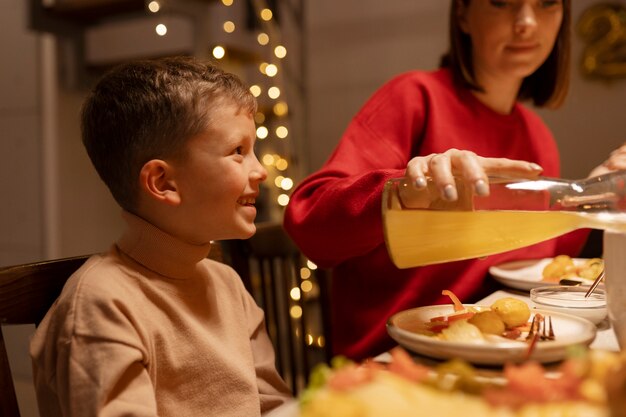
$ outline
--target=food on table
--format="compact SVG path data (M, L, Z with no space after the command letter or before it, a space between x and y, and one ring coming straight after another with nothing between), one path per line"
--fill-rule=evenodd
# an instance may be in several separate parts
M441 330L441 335L443 339L453 342L468 343L478 343L484 341L484 336L480 329L474 325L470 324L467 320L457 320Z
M484 343L487 335L504 337L510 339L520 339L523 332L529 330L530 309L524 301L510 297L506 297L496 300L490 307L484 306L464 306L450 290L445 290L441 293L450 297L454 306L454 313L447 315L434 317L416 329L419 333L449 341L468 343Z
M566 255L560 255L555 257L554 257L552 261L545 266L542 273L544 280L553 280L557 281L562 278L568 277L575 276L575 268L574 262L572 258Z
M594 280L602 272L604 268L604 264L602 259L598 258L592 258L585 261L582 266L578 267L578 276L585 279Z
M583 263L577 265L573 259L566 255L560 255L555 257L552 261L545 266L542 272L543 281L553 282L557 282L565 278L569 278L578 277L590 280L594 280L602 271L604 267L603 260L599 258L593 258L585 260Z
M507 328L513 328L527 323L530 317L530 310L528 306L524 301L510 297L505 297L494 302L491 306L492 311L495 311L502 320Z
M385 364L369 361L359 364L344 361L342 366L318 367L311 376L311 383L300 399L300 417L395 417L446 416L525 417L533 416L570 417L593 417L624 416L621 408L626 382L623 378L618 380L614 376L626 372L626 356L612 352L580 350L549 372L537 362L528 362L518 365L506 364L501 377L486 377L466 362L453 360L431 369L417 363L401 348L391 350L391 363Z
M505 322L501 319L499 314L491 310L476 313L472 318L468 319L469 323L477 327L482 333L499 335L503 333L506 329Z

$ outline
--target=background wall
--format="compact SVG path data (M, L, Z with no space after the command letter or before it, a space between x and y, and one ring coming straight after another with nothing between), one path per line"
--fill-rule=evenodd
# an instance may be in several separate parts
M0 0L0 56L4 57L0 70L0 154L3 158L0 168L0 185L3 195L0 211L0 266L53 257L77 255L106 249L122 230L119 210L91 167L79 140L78 113L85 91L67 88L57 81L72 70L58 65L53 39L30 31L27 16L27 2L20 0ZM307 107L304 137L297 138L302 175L317 169L330 154L352 116L373 92L392 76L411 69L435 69L447 43L447 1L437 0L313 0L306 1L305 50ZM584 79L577 68L583 46L580 39L574 35L573 76L569 99L561 110L540 112L555 134L563 157L563 176L567 178L583 177L611 151L626 140L626 78L609 83ZM30 364L26 353L30 328L6 328L2 329L7 338L22 395L21 404L25 409L23 416L36 416L30 385ZM596 0L575 0L573 6L575 18Z

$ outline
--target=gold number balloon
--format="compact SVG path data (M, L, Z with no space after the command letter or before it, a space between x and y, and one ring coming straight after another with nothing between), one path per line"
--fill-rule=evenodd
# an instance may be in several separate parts
M585 11L578 22L577 29L578 33L584 40L586 44L584 48L582 62L582 70L585 75L594 77L609 78L626 77L626 5L622 4L608 3L606 4L596 4Z

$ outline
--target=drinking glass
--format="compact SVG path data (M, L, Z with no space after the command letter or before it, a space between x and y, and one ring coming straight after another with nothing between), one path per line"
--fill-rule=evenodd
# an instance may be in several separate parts
M604 233L603 255L605 268L605 285L607 296L607 304L609 320L615 332L619 346L622 350L626 349L626 233L606 231Z

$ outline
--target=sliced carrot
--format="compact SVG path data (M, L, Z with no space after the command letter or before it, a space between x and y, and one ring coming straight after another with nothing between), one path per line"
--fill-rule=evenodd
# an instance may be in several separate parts
M463 313L455 314L448 316L448 322L451 322L464 319L468 319L474 316L476 314L472 311L468 311Z
M518 328L512 328L514 329L509 329L504 331L502 335L503 337L514 340L520 337L522 333L522 331Z
M430 323L444 323L461 319L468 319L475 315L475 312L471 311L464 310L461 312L455 313L448 315L431 317Z
M467 311L463 311L465 312L453 314L448 316L438 316L431 318L429 322L425 323L427 329L434 333L438 333L449 326L453 322L464 319L468 319L474 316L476 312Z
M456 311L460 311L465 309L465 308L458 298L452 291L448 290L443 290L441 294L450 297L454 305L454 310Z

